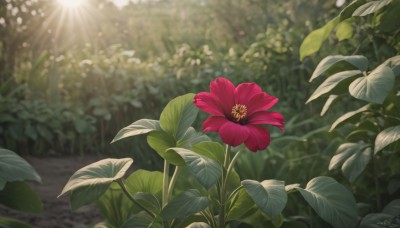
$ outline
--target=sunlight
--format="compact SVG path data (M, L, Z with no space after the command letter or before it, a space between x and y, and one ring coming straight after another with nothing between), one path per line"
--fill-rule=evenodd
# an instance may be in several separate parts
M80 6L85 0L58 0L59 3L63 6L67 8L75 8Z

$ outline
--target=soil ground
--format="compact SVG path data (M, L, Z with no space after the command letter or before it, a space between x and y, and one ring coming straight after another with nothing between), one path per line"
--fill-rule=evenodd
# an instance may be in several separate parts
M93 205L89 205L81 208L75 211L71 211L69 203L69 197L68 195L57 198L71 175L79 169L89 164L102 159L100 156L86 156L84 157L57 157L43 158L25 157L26 160L32 165L42 178L42 183L31 183L32 188L38 193L42 200L43 204L44 212L40 214L23 213L6 208L0 205L0 215L8 217L16 218L38 228L83 228L90 227L102 221L102 217L98 209Z

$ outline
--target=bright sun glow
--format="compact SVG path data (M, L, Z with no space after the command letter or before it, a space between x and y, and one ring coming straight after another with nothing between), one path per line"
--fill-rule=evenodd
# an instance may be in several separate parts
M58 0L59 3L64 6L70 8L75 8L81 5L82 5L85 0Z

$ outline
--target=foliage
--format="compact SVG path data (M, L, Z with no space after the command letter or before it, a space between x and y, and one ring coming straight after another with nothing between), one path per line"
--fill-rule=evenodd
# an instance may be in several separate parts
M335 25L350 21L350 25L347 29L352 31L346 39L352 40L359 45L353 54L349 56L336 55L325 57L317 66L310 80L323 81L310 97L308 102L329 96L321 113L323 115L337 103L344 102L353 110L342 115L332 124L330 131L336 130L345 140L338 148L329 165L330 171L339 168L352 186L358 201L367 203L373 212L380 212L384 206L389 207L395 205L397 201L399 188L393 186L393 181L397 179L399 174L399 159L398 155L399 141L399 95L400 83L398 79L400 66L399 39L397 35L399 31L398 21L392 11L400 7L400 1L354 1L344 8L334 20ZM313 38L318 41L316 46L308 41L317 31L308 35L302 45L301 53L303 58L319 50L321 43L328 38L333 27L327 24L319 30L325 31L325 36L317 36ZM361 227L367 227L381 224L388 225L399 224L394 217L398 214L368 214L361 221ZM376 191L366 191L366 186L374 186ZM361 55L357 53L365 53L370 55ZM355 26L358 32L353 32ZM364 35L364 40L358 40ZM389 23L389 18L394 21ZM354 106L359 108L354 111ZM321 79L323 75L327 79ZM340 41L345 40L338 37Z
M42 203L37 193L32 190L30 186L23 181L32 181L41 182L41 178L33 168L22 158L12 151L6 149L0 148L0 203L7 207L23 212L39 213L43 211ZM4 217L0 217L0 227L30 227L29 225L15 219Z

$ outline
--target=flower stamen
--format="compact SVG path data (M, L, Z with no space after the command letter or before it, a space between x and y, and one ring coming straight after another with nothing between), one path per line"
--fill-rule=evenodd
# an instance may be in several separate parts
M232 108L231 114L234 121L236 122L240 122L246 118L247 114L247 107L245 105L239 104L235 104Z

